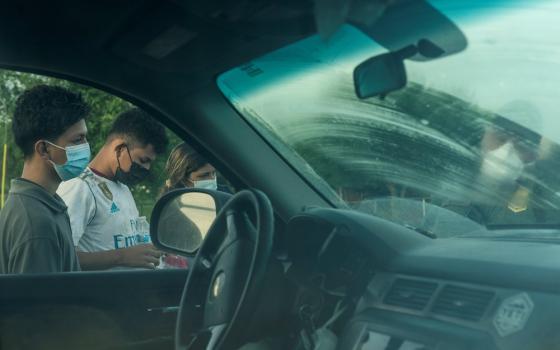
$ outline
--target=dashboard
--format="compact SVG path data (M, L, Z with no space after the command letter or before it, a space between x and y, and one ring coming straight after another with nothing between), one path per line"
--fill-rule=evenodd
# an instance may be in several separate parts
M559 347L560 339L556 327L560 322L560 244L524 241L506 241L490 238L460 238L432 239L409 229L381 219L350 211L326 209L311 209L305 213L292 218L288 225L290 253L300 284L317 285L325 295L354 301L352 312L347 315L338 334L338 349L366 350L485 349L550 349Z

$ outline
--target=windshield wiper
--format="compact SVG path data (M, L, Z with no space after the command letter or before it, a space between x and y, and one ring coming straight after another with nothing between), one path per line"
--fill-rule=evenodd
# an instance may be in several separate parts
M421 234L430 238L435 239L437 238L437 235L431 231L418 227L408 224L403 224L405 227Z
M519 230L542 229L560 229L560 223L530 223L526 224L487 224L486 227L487 230Z
M553 241L558 242L560 235L560 225L556 224L534 224L512 225L488 225L486 231L477 231L470 234L459 235L458 238L479 238L501 240L507 239L508 240L520 240L527 241L525 240L538 241Z

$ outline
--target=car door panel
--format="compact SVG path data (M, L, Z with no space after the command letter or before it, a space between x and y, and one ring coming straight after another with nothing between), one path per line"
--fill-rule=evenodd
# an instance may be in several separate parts
M160 271L131 271L89 272L43 275L24 275L4 276L0 281L0 348L58 348L62 346L72 348L164 348L171 346L177 308L179 304L182 290L188 274L188 270L164 270Z

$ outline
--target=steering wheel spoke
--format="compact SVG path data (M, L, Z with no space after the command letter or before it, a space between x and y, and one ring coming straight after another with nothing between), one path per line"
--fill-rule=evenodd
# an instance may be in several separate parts
M181 348L187 350L212 350L217 349L220 340L224 335L229 325L230 324L226 323L222 324L210 326L198 331L191 336L189 344L185 347Z
M249 218L247 215L243 215L244 227L244 228L247 232L249 235L250 239L255 240L258 234L258 230L257 229L253 223Z
M219 341L223 336L228 328L229 324L225 323L223 324L217 325L209 327L208 332L210 333L210 337L206 348L208 350L212 350L217 349L219 342Z
M226 216L227 232L227 236L224 242L226 245L229 241L233 241L239 238L238 224L237 222L238 218L238 214L234 211L233 210L227 212Z
M264 274L271 254L273 237L273 215L270 203L264 194L255 190L246 190L238 193L229 201L218 215L210 230L207 234L191 270L184 289L179 312L176 331L176 349L204 349L208 350L233 348L243 341L246 329L245 324L254 314L255 300L264 282Z

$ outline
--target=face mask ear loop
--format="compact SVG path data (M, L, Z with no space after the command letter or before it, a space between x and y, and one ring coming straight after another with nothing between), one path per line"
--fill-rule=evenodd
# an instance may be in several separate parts
M59 149L66 151L66 148L59 146L47 140L44 140L41 142L46 143L47 143Z
M49 152L48 152L47 148L47 144L53 145L52 146L62 150L66 152L66 149L55 144L47 140L43 140L42 142L46 153L47 153L48 157L49 157L48 161L52 163L53 165L57 165L56 164L52 159Z
M120 157L122 150L122 148L126 147L132 165L132 159L127 145L125 144L124 144L120 146L119 147L116 152L117 152L117 157L118 169L121 169L122 172L123 170L120 163Z
M130 152L128 145L124 145L125 148L126 146L127 153L128 153L131 164L133 163L133 162Z
M121 169L122 172L122 169L120 163L120 158L119 160L120 156L120 152L118 150L117 153L117 157L116 157L117 159L118 169Z

